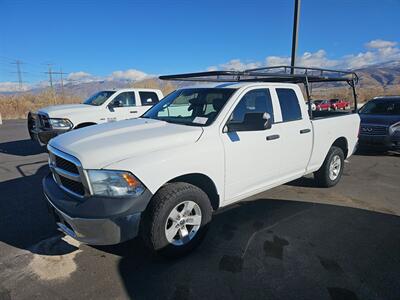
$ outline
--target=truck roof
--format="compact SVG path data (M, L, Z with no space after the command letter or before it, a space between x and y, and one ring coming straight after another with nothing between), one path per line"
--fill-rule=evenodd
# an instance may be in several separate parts
M297 84L289 83L284 83L278 82L274 83L266 82L235 82L231 83L227 82L229 83L207 83L201 84L182 87L182 89L201 88L229 88L238 89L243 87L256 86L277 86L275 85L284 86L293 86Z
M142 88L120 88L118 89L105 89L102 91L111 92L123 92L136 91L140 90L138 91L161 91L158 89Z

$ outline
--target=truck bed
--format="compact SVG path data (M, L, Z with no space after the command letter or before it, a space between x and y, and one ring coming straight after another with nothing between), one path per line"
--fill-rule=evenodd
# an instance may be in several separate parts
M323 162L332 144L339 139L345 143L348 150L345 154L345 159L353 153L357 143L360 120L359 114L355 113L339 111L323 112L322 116L316 117L311 120L311 122L313 129L313 146L308 168L308 172L310 173L319 169Z

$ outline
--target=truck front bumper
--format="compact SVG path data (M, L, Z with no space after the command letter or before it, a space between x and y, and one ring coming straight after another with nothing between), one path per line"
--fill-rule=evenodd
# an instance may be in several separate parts
M47 145L51 138L52 139L60 134L70 131L68 130L40 130L32 129L34 130L30 130L30 135L32 140L36 140L37 141L41 144L43 145Z
M58 135L66 132L72 130L70 129L57 129L57 130L50 128L46 127L46 128L41 125L39 120L39 116L38 115L33 113L29 113L28 116L27 125L29 134L32 140L36 140L37 141L42 145L47 145L50 140Z
M142 212L147 205L151 198L151 193L147 191L137 198L114 199L97 197L91 197L84 199L78 199L62 190L53 179L51 173L43 179L43 188L50 212L54 217L59 230L77 240L84 243L92 245L111 245L120 243L136 237L138 235L141 217ZM125 207L123 212L121 212L121 206Z

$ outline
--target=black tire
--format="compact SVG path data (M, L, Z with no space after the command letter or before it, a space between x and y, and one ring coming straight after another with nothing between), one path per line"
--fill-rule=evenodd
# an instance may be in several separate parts
M140 232L143 240L150 249L163 256L168 257L177 257L185 255L197 247L204 237L212 218L212 209L210 201L205 192L193 185L186 183L179 182L167 184L163 187L155 194L147 207L142 220ZM197 232L190 241L183 245L178 246L169 242L166 237L165 228L168 217L171 212L176 206L184 201L188 201L189 199L197 204L201 211L201 225Z
M344 154L342 149L338 147L334 146L332 146L329 151L325 159L323 164L319 170L314 173L314 179L316 183L317 186L324 187L331 187L336 185L340 180L343 172L344 166ZM340 168L337 176L335 179L331 179L330 174L330 166L332 162L332 161L337 155L340 159Z
M27 126L28 130L31 140L34 140L34 134L33 136L32 130L34 126L34 122L35 122L32 116L31 112L29 112L27 118Z

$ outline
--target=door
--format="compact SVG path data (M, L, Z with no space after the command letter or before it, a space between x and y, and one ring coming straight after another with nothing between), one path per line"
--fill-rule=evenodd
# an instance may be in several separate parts
M280 155L282 160L280 169L282 178L295 178L303 176L305 172L311 155L313 138L312 135L312 127L306 109L300 107L299 99L303 99L302 95L298 95L294 89L288 88L276 88L276 95L278 99L280 109L282 118L281 122L275 124L281 135L281 146Z
M113 99L109 105L110 109L109 115L108 117L108 121L117 121L127 119L136 118L141 115L139 110L136 104L135 94L132 90L132 92L123 92L119 94Z
M225 153L225 198L227 202L238 200L247 194L266 187L278 179L280 160L280 133L277 129L274 123L274 113L271 95L269 89L254 89L247 92L240 100L234 109L228 123L238 123L243 122L247 113L261 113L266 112L270 114L272 125L270 129L246 131L234 131L221 134Z

